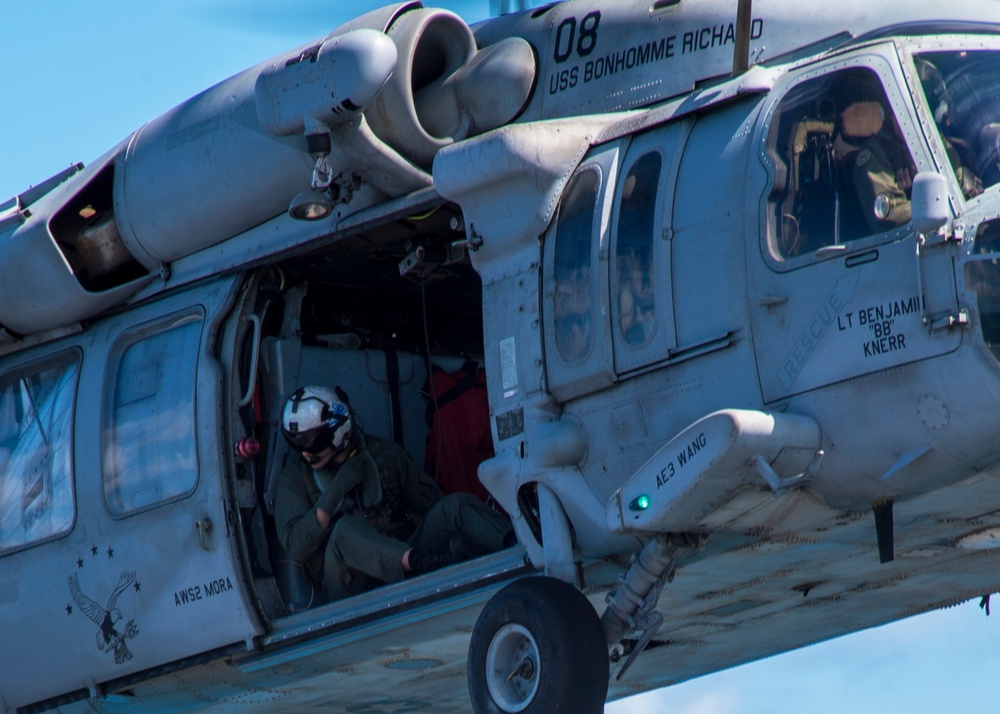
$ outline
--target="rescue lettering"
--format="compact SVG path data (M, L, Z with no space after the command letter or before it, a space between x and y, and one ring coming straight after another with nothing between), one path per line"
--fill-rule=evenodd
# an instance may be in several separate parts
M819 344L829 327L845 304L843 296L835 289L827 297L817 312L810 321L783 362L778 374L779 378L786 387L790 387Z

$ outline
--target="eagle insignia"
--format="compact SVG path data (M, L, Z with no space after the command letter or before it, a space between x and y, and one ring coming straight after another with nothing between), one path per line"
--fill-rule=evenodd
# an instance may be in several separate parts
M99 627L96 636L97 648L106 653L113 651L116 663L121 664L134 657L127 645L127 640L136 637L139 631L132 618L119 630L123 616L116 603L120 595L135 582L135 571L126 571L121 574L120 578L105 607L89 597L81 590L77 573L72 574L69 578L69 586L73 599L82 612Z

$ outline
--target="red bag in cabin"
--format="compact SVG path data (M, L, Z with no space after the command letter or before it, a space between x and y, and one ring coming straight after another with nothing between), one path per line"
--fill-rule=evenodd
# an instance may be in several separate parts
M495 455L490 427L485 372L480 370L477 362L469 361L458 372L450 373L436 367L432 371L432 384L427 388L428 403L426 416L429 427L426 444L424 468L427 473L435 477L445 494L468 491L488 503L490 495L478 479L477 468L482 461ZM435 414L435 396L438 410Z

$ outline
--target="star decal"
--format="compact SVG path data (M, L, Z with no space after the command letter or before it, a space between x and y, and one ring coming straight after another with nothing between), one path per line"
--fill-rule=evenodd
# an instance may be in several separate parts
M139 581L135 582L133 587L134 587L135 592L139 592L141 588Z
M95 543L95 545L92 545L91 550L92 556L96 556L98 552L98 548Z
M73 609L71 605L67 604L66 608L67 615L71 616L73 613Z
M109 559L112 559L114 556L114 552L113 548L109 546L107 550L107 554Z
M78 558L76 562L77 562L78 569L82 569L84 564L84 562L82 558Z

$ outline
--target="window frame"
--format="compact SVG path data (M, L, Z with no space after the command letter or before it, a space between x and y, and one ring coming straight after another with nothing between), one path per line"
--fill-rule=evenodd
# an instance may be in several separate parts
M663 199L661 195L665 167L663 152L653 145L648 150L640 152L629 152L623 165L622 176L616 191L615 212L612 223L610 287L611 303L610 310L615 343L630 351L641 351L651 343L660 327L659 275L657 270L658 244L662 239L661 210ZM638 341L631 339L623 324L622 298L625 294L620 261L625 257L622 251L623 244L649 251L645 259L645 270L641 271L644 279L648 279L651 302L649 329L643 331L643 337ZM639 236L640 240L623 240L622 230L625 213L625 190L632 171L649 157L656 157L657 163L655 179L652 186L653 190L652 201L648 200L649 196L639 195L639 203L649 209L642 214L643 223L648 219L648 236ZM633 310L640 309L635 300Z
M573 175L567 183L555 220L556 227L553 232L554 244L552 250L553 339L559 359L568 366L574 367L585 363L595 349L595 334L599 312L596 308L599 304L594 277L598 264L593 249L594 237L598 222L597 209L603 185L603 177L599 166L588 165ZM566 318L560 315L559 305L564 302L562 296L569 291L567 284L571 282L577 283L576 296L568 302L578 302L580 297L584 297L588 308L586 313L572 313L587 315L585 326L587 330L586 344L576 354L566 354L569 348L560 337L563 332L560 328L560 322ZM589 239L578 232L565 234L566 200L581 181L593 179L593 189L588 189L587 200L593 199L589 220L583 212L582 218L589 224ZM559 274L568 266L573 274L579 269L586 268L587 274L583 278L562 279ZM586 261L568 262L560 260L560 254L565 252L578 253Z
M980 204L990 201L988 197L993 191L1000 190L1000 184L995 184L974 197L966 198L961 187L928 103L921 80L917 75L915 62L916 56L938 52L985 51L1000 52L1000 38L978 35L972 37L965 35L935 35L937 36L910 37L896 40L910 93L917 108L917 116L935 165L933 169L946 178L953 215L976 209Z
M104 381L101 393L101 435L100 454L102 499L106 510L111 517L118 520L132 517L188 498L197 491L202 476L199 455L198 424L198 384L202 346L208 321L202 305L194 305L130 327L117 336L108 350ZM112 465L117 457L109 452L114 438L111 429L115 410L114 403L119 387L119 372L123 358L131 348L145 340L192 324L197 323L197 345L190 351L191 367L190 435L191 439L190 454L193 461L194 475L188 487L151 502L135 507L118 510L113 505L110 495L114 489L112 472L118 470Z
M73 347L43 357L12 366L0 375L0 387L21 379L47 371L64 367L65 371L60 374L57 381L67 378L74 372L69 393L72 399L69 407L67 436L64 448L68 455L67 461L69 472L67 476L68 492L68 505L71 511L66 527L37 538L9 546L0 545L0 558L66 537L74 531L78 516L76 485L75 443L76 415L80 395L79 391L80 377L83 367L83 354L81 348Z
M929 157L926 139L918 124L913 98L906 81L895 46L891 43L866 47L849 55L809 64L790 72L776 83L762 110L762 120L758 128L758 158L766 173L765 187L758 204L761 254L768 266L777 272L787 272L835 258L866 251L878 246L905 238L913 233L911 222L851 241L782 259L776 246L777 236L775 222L773 194L778 173L772 158L774 152L770 144L770 135L778 114L778 109L789 94L806 83L849 69L868 69L877 76L917 172L937 170Z
M542 250L543 267L541 273L543 296L542 315L546 376L549 391L557 401L566 402L611 385L615 380L610 318L606 308L608 297L608 248L612 207L612 196L620 163L622 140L595 147L584 159L568 179L554 217L543 237ZM556 284L554 272L556 246L558 242L559 215L566 192L575 178L588 171L596 172L599 179L594 209L591 239L589 249L591 273L588 279L592 306L592 337L589 351L578 359L570 360L564 358L556 343L555 304Z
M677 331L675 314L673 260L673 233L674 207L678 174L696 118L686 117L632 137L622 162L618 184L615 188L610 243L611 262L609 287L612 343L614 351L614 367L619 379L628 378L672 359L677 349ZM655 152L661 159L651 227L651 270L653 274L655 298L655 328L649 339L641 343L630 344L620 330L620 285L616 274L622 197L628 172L646 155Z

